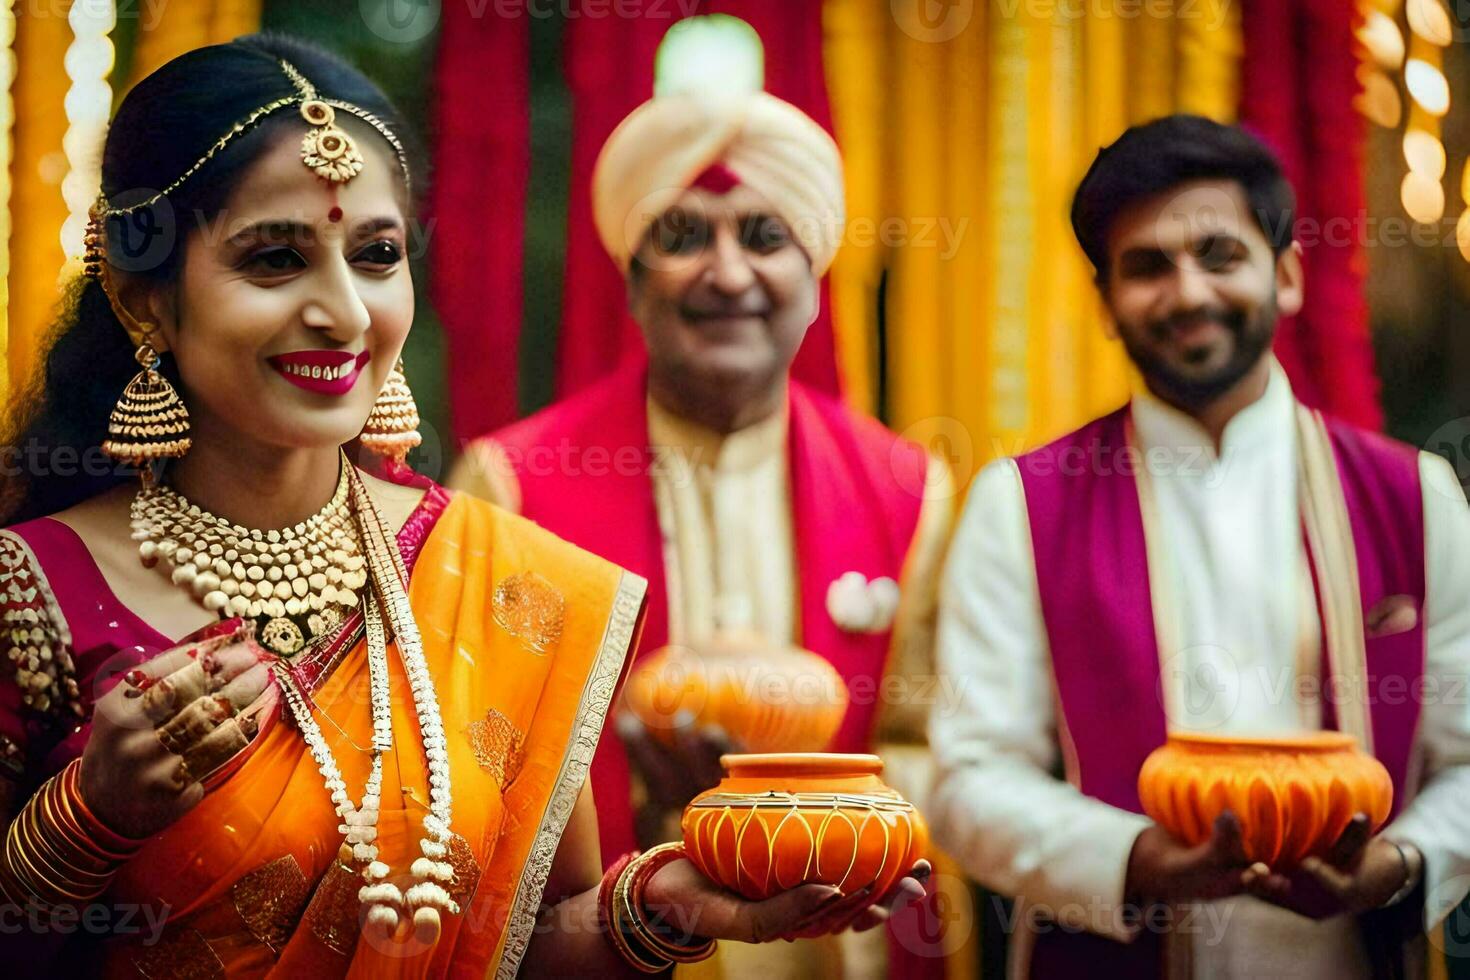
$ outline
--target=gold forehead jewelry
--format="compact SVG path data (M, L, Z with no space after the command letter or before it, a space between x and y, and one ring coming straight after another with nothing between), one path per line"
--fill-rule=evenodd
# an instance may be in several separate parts
M322 97L315 87L295 66L284 60L277 62L295 89L294 94L264 104L233 125L198 160L163 189L143 199L116 207L101 194L93 208L94 225L114 216L129 214L152 206L175 191L234 140L252 129L265 117L281 109L295 105L310 128L301 143L302 160L317 176L334 183L346 183L363 170L364 160L354 140L336 124L336 111L343 111L371 125L393 148L406 184L410 178L406 149L389 126L374 113L348 102ZM91 267L101 261L100 251L94 258L93 248L102 246L101 228L97 226L89 237L89 253L85 260L88 273L95 275Z

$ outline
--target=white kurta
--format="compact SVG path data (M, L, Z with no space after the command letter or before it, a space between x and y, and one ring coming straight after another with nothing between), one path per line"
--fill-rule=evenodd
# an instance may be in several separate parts
M656 447L656 462L651 474L663 543L669 595L669 642L696 645L708 642L719 629L754 628L775 644L788 645L798 642L796 567L787 446L788 417L785 409L738 432L721 435L666 411L652 398L647 399L650 445Z
M1149 819L1092 800L1053 775L1059 761L1053 683L1022 486L1013 461L989 464L976 478L954 537L941 588L938 654L941 671L956 684L960 696L931 716L929 739L940 770L929 810L937 840L972 874L991 889L1051 908L1060 919L1118 938L1128 938L1117 921L1130 847ZM1171 728L1219 733L1282 732L1320 726L1320 706L1292 683L1319 665L1320 629L1311 597L1299 515L1293 397L1280 366L1274 366L1265 395L1228 423L1218 456L1206 432L1190 418L1144 392L1132 402L1136 435L1150 467L1169 568L1157 570L1176 610L1181 653L1165 669L1183 691L1168 720ZM1439 695L1425 700L1419 736L1425 765L1421 792L1383 834L1418 847L1425 856L1428 924L1435 924L1463 895L1470 867L1470 709L1464 684L1470 663L1470 512L1452 469L1438 456L1420 454L1425 514L1428 648L1426 675L1438 679ZM1317 923L1247 896L1201 906L1193 923L1193 973L1199 977L1354 977L1368 974L1355 924L1348 916ZM1118 705L1118 724L1128 724L1128 705Z

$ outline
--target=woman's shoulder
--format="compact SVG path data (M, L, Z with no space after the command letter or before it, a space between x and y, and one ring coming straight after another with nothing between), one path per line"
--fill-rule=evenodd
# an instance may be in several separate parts
M136 492L132 486L119 486L54 513L5 528L3 533L20 537L31 543L44 562L51 558L72 559L89 541L100 544L104 539L130 540L130 506Z
M0 607L8 624L15 607L44 602L53 608L59 603L51 579L69 576L90 558L85 542L90 530L101 529L107 522L100 516L107 508L106 504L90 500L62 511L0 528Z

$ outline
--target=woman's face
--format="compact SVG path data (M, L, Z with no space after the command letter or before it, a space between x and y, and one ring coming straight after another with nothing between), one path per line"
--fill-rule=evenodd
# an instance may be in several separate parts
M218 217L202 227L190 227L176 290L155 305L164 339L176 359L197 438L224 438L284 449L318 448L343 444L358 435L403 345L413 317L414 297L408 263L402 177L395 158L374 131L356 125L350 129L367 165L347 184L331 184L315 176L300 160L301 127L288 126L243 176Z

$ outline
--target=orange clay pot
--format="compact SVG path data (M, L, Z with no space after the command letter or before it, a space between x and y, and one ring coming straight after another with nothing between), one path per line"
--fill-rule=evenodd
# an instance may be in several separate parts
M910 870L927 849L927 828L917 809L880 780L883 764L877 756L852 754L770 754L762 755L725 755L721 761L728 774L717 787L693 799L682 817L683 837L689 857L707 877L751 900L761 900L806 882L835 885L846 895L870 886L872 901L877 901Z
M657 651L636 665L625 686L626 705L655 736L672 743L677 726L687 722L698 727L719 726L744 750L755 752L821 751L829 744L845 716L848 700L847 689L836 669L820 656L800 648L774 646L752 631L723 633L701 648L670 646Z
M1393 790L1388 772L1377 760L1359 749L1353 736L1336 732L1310 732L1288 737L1235 738L1195 734L1174 734L1147 758L1140 771L1138 785L1141 804L1148 815L1185 843L1197 844L1210 838L1214 819L1228 807L1240 820L1247 857L1278 869L1291 869L1307 856L1324 856L1356 812L1366 812L1375 831L1389 815Z

